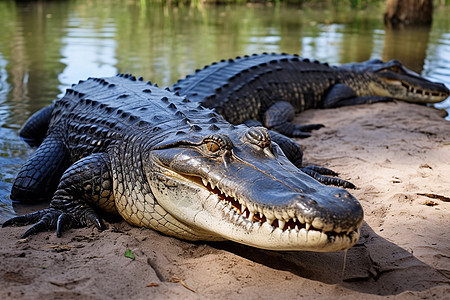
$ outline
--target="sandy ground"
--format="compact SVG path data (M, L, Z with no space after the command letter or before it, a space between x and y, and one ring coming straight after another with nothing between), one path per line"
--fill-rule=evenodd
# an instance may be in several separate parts
M443 113L431 108L399 102L388 103L324 110L312 110L299 115L295 121L299 123L324 123L326 127L314 132L311 138L298 141L305 150L305 158L308 163L328 166L359 187L351 192L361 201L365 212L365 223L362 228L360 241L347 252L345 271L343 273L344 253L274 252L256 249L230 242L220 243L189 243L159 234L151 230L131 227L124 222L110 223L107 231L99 232L92 228L71 230L58 239L54 233L43 233L24 240L18 240L24 228L0 228L0 299L213 299L303 299L317 298L374 299L386 297L400 299L443 299L450 294L450 123L442 118ZM136 255L134 260L124 256L128 248Z

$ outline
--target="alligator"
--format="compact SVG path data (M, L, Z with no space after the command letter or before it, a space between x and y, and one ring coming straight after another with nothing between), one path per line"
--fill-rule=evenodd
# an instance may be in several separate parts
M229 240L259 248L273 250L299 250L323 252L344 250L355 244L359 237L359 229L363 221L363 210L358 200L343 188L323 185L300 170L288 160L277 144L273 142L266 128L231 124L213 110L129 74L121 74L108 78L90 78L73 85L60 100L28 122L36 127L40 124L48 127L44 140L39 144L40 136L36 137L38 148L20 170L11 190L11 200L30 204L42 200L51 200L48 208L7 220L2 227L31 225L21 238L45 231L55 230L59 238L68 229L95 225L100 230L106 229L102 212L119 216L132 225L150 228L167 235L190 241L216 241Z
M253 120L260 122L266 127L290 137L308 137L311 130L321 128L323 124L295 125L290 122L296 113L313 108L330 108L398 99L418 103L433 103L442 101L449 96L449 91L443 84L431 82L404 67L397 59L384 63L380 60L374 59L359 63L346 64L338 67L288 54L269 54L265 53L225 60L207 66L191 75L187 75L185 79L181 79L170 87L171 90L187 96L192 100L214 109L232 124L238 124Z

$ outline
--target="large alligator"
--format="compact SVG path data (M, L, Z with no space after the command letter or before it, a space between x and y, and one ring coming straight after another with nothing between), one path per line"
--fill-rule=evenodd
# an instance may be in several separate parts
M397 59L384 63L380 60L374 59L361 63L355 63L334 67L327 64L300 58L296 55L266 53L259 55L245 56L213 63L177 82L170 89L188 97L193 101L199 102L206 107L213 108L232 124L239 124L253 119L261 122L266 127L277 131L289 137L306 137L310 135L308 131L322 127L322 124L296 125L290 123L295 114L311 108L329 108L397 99L420 103L430 103L439 102L449 97L449 90L442 84L429 81L404 67Z
M48 121L48 110L29 123L48 126L47 134L37 150L19 171L11 192L11 199L23 202L51 199L49 208L6 221L2 226L34 224L21 237L56 228L58 237L69 228L94 225L100 229L105 227L97 208L113 214L118 214L130 224L154 229L165 234L188 240L230 240L264 249L283 250L334 251L346 249L355 244L359 236L359 228L363 220L363 211L359 202L348 192L341 188L322 185L290 163L264 127L248 127L244 125L232 125L212 110L129 75L120 75L110 78L90 78L69 88L64 97L54 103Z

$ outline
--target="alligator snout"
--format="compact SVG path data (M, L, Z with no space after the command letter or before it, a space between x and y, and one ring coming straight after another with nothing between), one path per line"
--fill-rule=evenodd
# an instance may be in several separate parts
M312 224L312 226L320 230L329 231L333 230L338 232L358 229L363 221L363 211L362 207L356 198L350 193L343 189L331 187L327 187L315 193L310 193L307 197L307 199L298 200L295 206L297 211L296 213L303 216L307 222ZM325 193L328 189L329 193Z

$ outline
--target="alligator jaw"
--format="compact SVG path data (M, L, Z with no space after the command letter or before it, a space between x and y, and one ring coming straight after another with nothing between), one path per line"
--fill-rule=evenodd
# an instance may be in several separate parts
M374 96L386 97L416 103L436 103L445 100L450 94L449 90L444 84L430 81L405 67L401 62L395 59L387 62L384 62L378 59L373 59L360 63L343 64L341 68L364 75L368 80L369 88Z
M244 229L249 235L256 232L256 243L252 245L250 237L247 241L237 240L239 242L270 250L289 250L328 251L337 251L346 249L354 245L359 238L359 229L362 224L362 220L354 226L346 229L338 228L333 228L333 225L325 222L319 218L315 218L311 221L301 215L295 214L294 210L275 211L268 207L262 208L244 201L242 198L230 195L204 179L202 179L203 186L216 195L218 199L217 209L222 210L223 217L236 226ZM289 242L293 242L291 246Z
M341 188L323 185L294 166L281 151L275 150L278 146L271 143L266 129L241 126L236 129L202 137L190 136L173 143L162 144L155 147L144 158L144 167L146 176L157 205L181 224L173 225L179 228L189 228L198 239L207 240L227 239L259 248L275 250L299 250L329 252L347 249L355 244L359 236L358 230L363 220L363 211L359 202L347 191ZM187 237L181 232L174 235L180 238Z
M196 190L195 194L203 199L194 199L195 203L184 204L176 208L185 211L192 211L193 220L186 225L186 219L182 220L178 218L185 225L197 227L201 235L218 235L213 240L228 239L259 248L278 251L301 250L305 251L328 252L345 250L353 246L359 238L359 229L362 224L362 217L355 225L345 229L337 227L325 222L319 218L309 219L295 213L293 209L278 210L252 204L237 196L232 191L226 191L208 180L198 176L181 174L170 171L165 171L163 176L172 183L169 184L179 190L188 188ZM162 202L161 205L174 217L181 214L177 211L173 211L174 207L167 207ZM184 195L193 194L192 192L188 192ZM209 230L212 230L208 234L204 234Z
M437 103L446 99L449 95L449 90L443 85L439 83L429 83L434 86L426 89L422 86L413 85L413 83L404 80L387 78L380 77L381 83L370 82L370 89L377 95L387 97L403 100L410 102L425 103Z
M449 95L449 89L443 84L430 81L403 66L401 62L397 60L392 60L388 62L374 65L373 73L375 77L371 87L376 94L410 102L421 103L436 103L445 100ZM379 88L384 89L384 91L380 91ZM374 88L374 86L379 86Z

